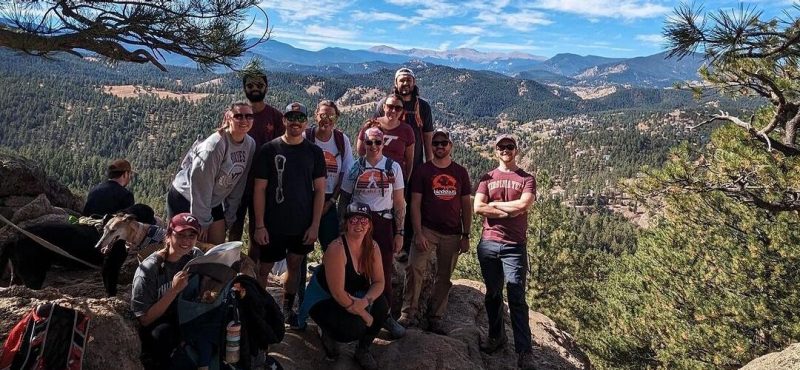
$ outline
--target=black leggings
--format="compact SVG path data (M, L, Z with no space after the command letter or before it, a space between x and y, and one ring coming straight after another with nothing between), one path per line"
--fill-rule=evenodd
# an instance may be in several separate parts
M155 369L166 369L171 367L171 356L174 349L178 347L180 338L176 315L165 314L165 316L173 316L172 319L163 316L149 326L140 328L139 333L142 345L142 350L143 364L146 370Z
M372 326L367 326L360 316L354 315L348 312L332 298L320 301L311 308L309 314L321 329L329 333L338 342L366 341L368 345L379 332L387 316L388 310L388 305L385 298L382 294L379 298L374 301L370 312L374 319Z

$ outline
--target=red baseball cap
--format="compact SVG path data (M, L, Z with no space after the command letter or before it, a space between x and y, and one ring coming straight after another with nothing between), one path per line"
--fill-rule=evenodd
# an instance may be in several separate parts
M172 217L171 221L170 219L169 229L176 233L191 229L199 233L201 229L200 223L196 217L189 213L181 213Z

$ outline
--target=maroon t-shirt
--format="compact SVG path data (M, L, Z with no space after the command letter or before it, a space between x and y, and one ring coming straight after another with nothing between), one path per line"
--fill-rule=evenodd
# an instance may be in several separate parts
M285 133L285 127L282 120L283 116L280 111L268 105L266 105L264 110L254 114L254 120L251 128L247 133L255 140L256 146L256 153L260 149L262 145Z
M532 193L535 197L536 187L535 177L521 169L511 172L503 172L498 169L494 169L481 178L476 193L487 195L487 203L494 201L506 202L520 199L523 193ZM484 218L482 237L484 239L513 244L526 244L527 218L527 211L511 218Z
M468 173L466 169L453 161L447 168L439 168L429 161L413 171L411 182L411 192L422 194L421 207L421 222L423 226L443 234L453 235L462 233L462 208L461 197L471 195L471 185ZM465 212L471 212L471 210L463 210Z
M407 147L415 144L415 138L413 129L408 124L400 124L395 129L384 131L384 144L382 152L383 154L399 164L404 171L406 167L405 152ZM363 129L359 132L359 136L363 141L365 129Z

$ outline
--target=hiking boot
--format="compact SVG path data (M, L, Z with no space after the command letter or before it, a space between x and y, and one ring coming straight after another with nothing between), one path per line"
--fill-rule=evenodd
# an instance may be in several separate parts
M375 370L379 369L378 364L370 352L368 348L364 348L358 347L354 353L354 359L363 369L368 370Z
M411 316L404 313L403 313L399 319L397 321L398 324L406 328L413 326L416 326L416 320L414 320Z
M529 350L529 351L518 353L518 359L517 364L520 369L527 370L536 370L534 363L533 352Z
M480 350L485 353L490 354L495 352L500 349L504 347L507 342L507 338L504 334L497 338L493 338L489 337L485 344L480 345Z
M325 331L318 327L318 331L325 354L325 359L328 361L336 361L339 356L339 346L337 342Z
M290 330L295 331L304 331L306 327L304 322L302 326L299 321L299 315L293 312L292 311L289 315L287 320L286 320Z
M406 333L406 329L402 326L394 319L391 316L386 319L382 327L388 331L392 339L398 339L404 337Z
M446 330L444 329L443 320L440 318L430 318L429 321L429 325L428 330L431 332L442 335L446 335L448 334Z

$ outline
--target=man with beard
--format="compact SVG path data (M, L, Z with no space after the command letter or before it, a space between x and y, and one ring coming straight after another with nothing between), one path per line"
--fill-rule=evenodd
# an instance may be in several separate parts
M256 152L264 144L284 134L285 128L283 121L283 116L280 111L265 103L265 99L268 89L268 78L259 68L244 74L242 79L244 92L252 108L254 115L253 125L248 133L255 141ZM236 220L229 228L229 241L236 241L241 240L243 232L245 215L249 212L250 216L248 228L251 239L254 232L252 195L253 187L253 175L254 167L251 167L245 192L237 212ZM254 262L258 262L258 248L250 248L248 253Z
M307 110L301 103L293 102L285 108L283 118L286 129L285 133L262 146L259 151L255 161L253 197L255 230L253 234L253 248L259 248L259 280L266 287L268 277L274 263L285 258L287 265L286 278L284 284L284 311L286 320L289 324L296 319L292 309L298 289L298 277L300 273L300 266L305 256L313 250L313 246L317 238L325 197L327 171L322 149L304 138L303 134L307 125Z
M394 78L394 93L402 97L405 114L405 121L413 130L415 134L415 150L413 164L412 168L418 168L423 162L423 150L425 160L431 160L433 151L431 143L434 129L431 108L428 102L419 96L419 89L416 83L416 79L413 71L408 68L401 68L396 71ZM413 230L407 230L410 231L406 236L403 248L405 254L402 254L399 259L403 262L407 257L408 252L413 239ZM385 98L379 103L374 116L376 118L384 115ZM408 218L410 218L410 211L406 213ZM409 198L410 193L406 193L406 198ZM411 222L407 218L406 223Z
M507 339L504 326L503 282L506 286L515 348L518 355L518 366L524 369L533 368L531 330L529 324L529 312L526 296L528 266L527 241L527 209L535 202L536 192L536 183L534 177L518 167L515 160L519 151L516 139L510 135L499 135L495 141L495 153L499 162L499 166L482 177L477 188L474 201L474 212L484 217L483 230L477 249L478 258L486 288L485 305L488 317L489 328L488 339L480 348L483 352L492 353L505 346Z
M409 254L409 260L406 272L404 299L401 318L397 322L406 327L417 324L418 303L423 282L430 258L435 253L437 266L434 286L427 315L430 330L443 335L442 316L446 309L448 294L452 284L450 279L459 255L469 250L469 233L472 221L471 202L471 184L467 170L451 159L452 142L447 131L439 129L432 134L433 158L414 170L411 180L411 218L415 239Z

